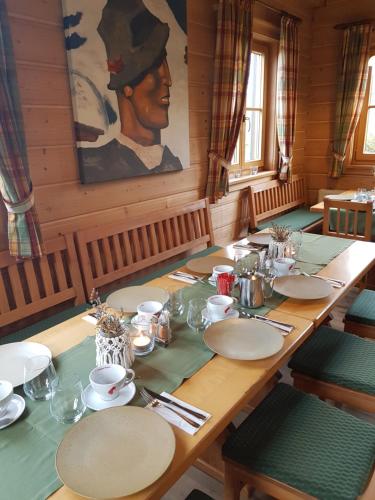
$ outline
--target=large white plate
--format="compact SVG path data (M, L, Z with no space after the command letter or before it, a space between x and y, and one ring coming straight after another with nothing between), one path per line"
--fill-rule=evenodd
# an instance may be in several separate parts
M269 233L255 233L248 236L247 239L249 242L260 245L268 245L271 243L272 239L272 235Z
M14 387L16 387L24 383L24 368L26 360L34 356L41 355L47 355L51 360L52 354L48 347L38 343L32 342L17 342L15 343L11 343L0 346L0 379L5 379L12 383Z
M133 407L117 407L98 412L83 419L68 431L57 449L56 458L56 470L63 483L76 493L85 497L101 499L108 498L116 498L132 494L145 488L157 480L166 470L172 461L175 451L175 437L170 425L161 417L149 409Z
M315 300L325 298L331 294L333 290L332 286L327 282L318 278L308 277L301 275L290 275L276 278L274 282L274 291L291 298L303 300Z
M209 348L214 352L227 358L241 360L260 360L272 356L281 350L284 342L284 338L275 328L254 319L234 319L217 322L207 328L204 334L204 341Z
M186 264L186 266L190 271L203 274L207 274L212 273L213 267L220 265L225 265L234 266L235 262L227 257L213 256L206 256L189 260Z
M132 286L118 290L112 293L108 296L106 301L108 306L114 309L119 310L123 309L126 312L136 312L138 305L145 301L157 301L164 304L168 301L169 297L168 293L163 289L158 287L144 286Z

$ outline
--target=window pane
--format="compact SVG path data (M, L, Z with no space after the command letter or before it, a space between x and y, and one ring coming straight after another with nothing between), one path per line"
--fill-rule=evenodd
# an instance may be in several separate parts
M373 67L372 68L371 82L370 88L369 99L369 105L375 105L375 56L374 56L370 58L369 62L369 66Z
M263 99L264 59L264 55L256 52L252 52L251 55L250 69L247 90L246 108L262 108Z
M231 164L234 165L238 165L239 163L239 138L238 138L236 146L232 159Z
M246 113L245 130L245 162L255 161L261 159L262 131L262 111L249 111L249 109Z
M366 130L366 132L364 144L364 153L367 154L375 154L375 108L370 108L368 111Z

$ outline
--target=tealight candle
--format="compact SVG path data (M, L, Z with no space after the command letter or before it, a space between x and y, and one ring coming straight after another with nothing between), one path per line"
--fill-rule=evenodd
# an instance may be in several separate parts
M138 356L143 356L149 354L154 348L154 343L155 341L154 336L153 325L153 321L138 315L131 320L130 331L130 335L133 348L134 354Z
M133 342L134 346L135 346L138 348L146 347L151 342L150 338L145 335L141 335L139 336L134 338Z

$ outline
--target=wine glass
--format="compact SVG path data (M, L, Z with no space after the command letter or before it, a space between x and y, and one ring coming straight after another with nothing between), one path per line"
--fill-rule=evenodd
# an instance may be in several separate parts
M198 333L206 327L206 321L203 317L202 313L206 305L206 300L201 298L194 298L189 301L187 317L187 323L190 328L196 333Z

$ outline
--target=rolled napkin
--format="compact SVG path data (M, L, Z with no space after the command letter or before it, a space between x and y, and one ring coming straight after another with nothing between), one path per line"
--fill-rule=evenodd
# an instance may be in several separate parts
M197 280L194 278L189 278L186 276L177 275L173 274L169 274L171 275L168 275L168 278L175 280L184 282L189 284L193 284L197 283Z
M211 414L189 404L181 400L166 392L162 392L161 395L166 397L184 407L202 414L206 417L206 420L204 421L185 411L172 405L173 411L169 409L168 403L162 403L162 406L152 408L150 403L146 407L157 413L164 418L170 423L191 435L195 435L204 424L208 421L211 416ZM199 424L199 427L194 427L187 422L182 418L180 418L175 412L181 413L181 414Z

